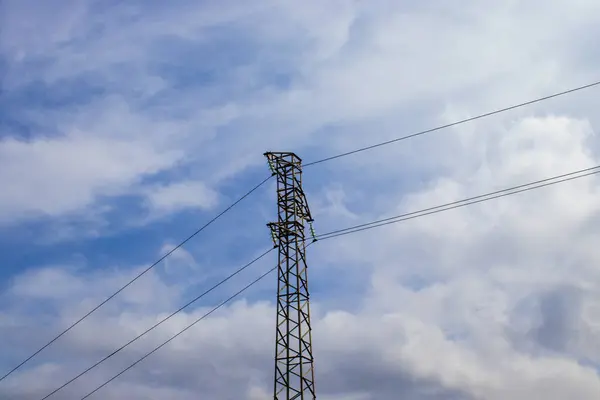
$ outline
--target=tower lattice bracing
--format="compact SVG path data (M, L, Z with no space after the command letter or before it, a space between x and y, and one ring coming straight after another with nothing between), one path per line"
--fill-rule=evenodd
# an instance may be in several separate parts
M306 246L305 233L306 225L311 223L312 219L302 186L302 160L293 153L265 153L272 171L277 180L278 222L269 223L278 252L277 313L276 330L275 369L274 400L289 400L293 399L312 400L316 399L314 380L314 362L312 346L306 255L305 250Z

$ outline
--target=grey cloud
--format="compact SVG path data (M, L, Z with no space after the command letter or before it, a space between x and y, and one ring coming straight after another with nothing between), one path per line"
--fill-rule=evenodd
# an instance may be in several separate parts
M324 351L316 365L317 371L320 363L325 359L328 365L327 372L322 374L317 374L319 395L334 395L345 394L349 396L354 393L365 393L367 399L395 399L399 398L413 400L473 400L473 396L460 390L445 387L441 382L431 379L425 379L417 377L409 370L393 369L383 365L381 359L370 352L362 352L357 350L334 355Z
M558 288L551 292L541 296L539 308L540 308L541 320L539 325L532 333L538 342L549 349L560 352L564 352L568 349L569 343L568 341L577 334L577 324L580 319L581 311L582 296L578 288Z

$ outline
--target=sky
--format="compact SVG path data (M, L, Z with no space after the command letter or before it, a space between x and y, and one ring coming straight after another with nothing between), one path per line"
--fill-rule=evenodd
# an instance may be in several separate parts
M389 0L275 1L1 0L0 9L0 371L2 376L269 175L264 151L295 151L306 163L596 81L600 64L595 40L600 32L600 3L593 0L476 1L448 2L440 0L398 2ZM317 243L308 250L317 393L321 400L461 400L596 399L600 389L600 259L596 250L600 234L600 179L592 177ZM304 183L317 234L428 207L600 164L598 89L594 88L459 126L305 168ZM275 185L269 182L0 384L0 399L38 400L272 246L266 223L276 218ZM89 398L101 399L272 399L276 276L270 275ZM275 265L273 252L134 344L50 398L77 400Z

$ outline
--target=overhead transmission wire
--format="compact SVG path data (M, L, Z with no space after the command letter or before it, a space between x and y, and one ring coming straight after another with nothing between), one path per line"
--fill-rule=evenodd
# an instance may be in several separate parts
M335 155L305 164L304 167L311 166L343 157L362 152L394 143L430 133L491 116L547 100L572 93L600 85L600 80L589 84L577 87L507 107L499 109L461 120L390 140ZM63 336L109 301L115 297L161 262L209 226L272 178L272 175L262 181L232 204L155 262L110 296L76 321L39 349L3 376L0 379L2 381Z
M275 266L261 275L234 294L214 307L209 311L164 342L127 367L81 398L81 400L85 400L98 391L144 360L151 355L194 326L231 301L248 289L257 283L278 268Z
M446 211L492 200L499 198L554 185L598 174L600 173L600 165L583 169L499 190L428 208L366 223L317 235L316 240L321 241L379 227ZM275 266L261 275L243 288L219 304L161 344L84 396L79 400L85 400L138 364L182 334L256 284L278 268ZM318 242L314 241L305 246L307 247ZM261 256L262 257L275 248L273 248ZM119 351L126 347L124 345Z
M600 174L600 165L528 183L456 201L444 204L394 216L329 232L315 236L319 240L323 240L367 230L378 227L421 217L471 205L484 202L491 200L537 189L593 175Z
M56 336L0 378L1 382L13 373L63 336L104 305L111 300L136 281L192 239L250 195L266 183L273 176L269 176L246 193L216 216L209 221L152 264L137 275L127 283L69 326Z
M64 330L0 378L1 382L67 333L96 311L107 303L173 253L205 229L247 197L271 179L272 175L265 179L212 219L146 269L141 272L130 281ZM398 142L444 129L473 121L497 114L554 98L590 88L600 85L600 80L592 83L563 91L507 107L499 109L476 116L397 138L335 155L305 164L305 167L311 166L372 149Z
M112 352L71 379L39 400L45 400L52 396L72 383L112 357L146 335L147 334L169 320L173 317L189 307L228 281L232 278L260 260L273 251L275 247L272 247L238 269L196 297L149 328L123 345Z
M304 164L304 168L329 161L358 153L374 149L380 147L409 139L452 127L470 122L530 105L572 93L595 87L600 85L600 80L592 83L570 89L535 99L524 102L471 117L411 134L375 144L324 158L319 160Z

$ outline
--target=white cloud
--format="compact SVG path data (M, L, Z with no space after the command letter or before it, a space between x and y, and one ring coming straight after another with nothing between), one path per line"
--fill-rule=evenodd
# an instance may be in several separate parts
M176 151L161 152L146 143L139 141L112 139L78 133L74 133L68 136L56 138L37 138L30 141L25 141L9 138L0 142L0 157L2 164L0 179L4 184L4 195L0 200L0 220L9 221L25 215L39 215L60 216L66 213L80 211L93 204L98 197L128 193L130 186L143 176L153 174L171 165L179 156Z
M195 6L186 2L171 10L119 6L107 13L96 13L87 2L58 2L56 19L39 20L20 2L8 2L7 10L24 16L11 18L2 36L27 58L11 58L5 83L9 94L42 77L47 84L59 84L63 79L86 77L106 88L105 99L51 114L30 113L36 121L69 120L74 128L92 133L101 150L112 145L130 146L111 157L89 149L97 144L81 140L54 139L63 146L39 146L36 139L15 149L4 142L6 156L35 162L31 165L19 161L1 180L13 186L4 220L39 212L56 216L96 204L94 200L121 190L143 176L190 163L204 176L197 185L208 179L214 184L262 161L259 154L268 148L298 148L318 139L324 150L334 151L398 135L404 126L394 119L393 129L361 129L340 139L335 135L315 135L316 131L329 124L349 124L376 119L388 119L412 106L440 107L439 98L472 98L489 107L531 97L556 87L552 82L566 85L585 75L574 68L563 70L571 57L588 51L566 44L566 37L579 38L575 27L592 23L596 5L590 1L566 5L557 0L544 14L521 4L485 6L470 1L459 13L435 3L431 10L393 5L383 0L368 8L353 2L339 1L332 5L265 2L260 5L230 2L228 7ZM206 58L212 28L224 25L241 29L248 45L262 49L241 64L221 65ZM196 63L202 72L224 71L222 77L199 88L197 84L176 91L159 69L167 60L176 66L179 61L171 58L180 53L190 57L184 64ZM290 89L274 87L268 78L274 71L290 77ZM33 188L49 194L52 202L31 202ZM35 35L23 28L23 19L40 26ZM106 172L81 166L84 157L95 163ZM38 181L59 182L54 189L37 185ZM560 15L564 29L554 29L552 20ZM60 157L59 169L42 160ZM43 56L44 69L30 61ZM188 46L203 57L178 49ZM175 155L161 153L166 144ZM103 34L96 34L93 27L103 27ZM61 122L59 132L65 134L65 123ZM109 179L111 170L121 177ZM371 157L370 164L382 159ZM51 30L53 35L39 34ZM79 37L90 37L85 43Z
M167 212L187 208L195 208L208 209L212 208L217 204L218 198L217 193L207 187L203 182L191 181L189 182L179 182L163 186L149 188L147 192L147 198L151 207L163 212Z
M198 275L198 264L193 255L182 247L179 247L168 256L163 262L165 271L170 274L187 273L193 271ZM162 247L159 256L161 257L172 251L176 246L171 244L167 244Z

